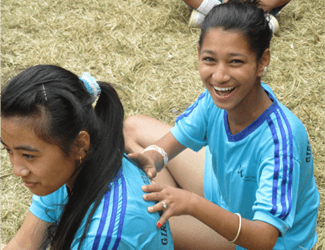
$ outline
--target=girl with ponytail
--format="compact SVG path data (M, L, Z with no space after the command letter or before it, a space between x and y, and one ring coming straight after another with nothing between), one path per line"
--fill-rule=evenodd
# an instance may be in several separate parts
M287 108L279 102L270 87L261 81L270 60L270 40L272 35L267 18L255 0L230 0L226 3L218 5L211 10L202 23L199 41L197 46L199 73L206 89L191 106L178 117L173 127L149 117L135 116L128 118L125 123L126 147L130 157L137 159L141 164L150 178L156 177L156 183L142 187L147 193L143 198L148 201L159 201L156 205L147 207L149 212L164 211L157 223L157 227L161 227L168 219L173 233L175 249L264 249L284 249L288 250L305 249L312 249L317 240L316 225L320 198L313 173L313 156L306 129L299 119Z
M87 73L80 77L58 66L46 65L38 65L27 69L12 79L3 89L1 103L1 123L2 143L9 155L14 174L21 178L34 195L27 217L15 236L4 249L45 249L49 246L54 250L74 249L174 249L168 223L161 229L155 228L155 221L160 218L158 213L149 214L146 209L147 205L143 200L141 186L150 182L147 176L125 154L123 132L124 111L117 94L110 84L97 81ZM97 103L93 108L93 103L98 97Z

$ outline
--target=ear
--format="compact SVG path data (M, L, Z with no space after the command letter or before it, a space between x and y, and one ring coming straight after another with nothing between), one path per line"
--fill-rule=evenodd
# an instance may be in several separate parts
M88 150L89 150L90 144L90 137L87 131L80 131L79 135L78 135L73 144L73 152L77 161L80 161L80 156L82 160L86 155Z
M265 66L266 68L269 64L270 60L270 50L267 48L264 52L261 58L258 62L257 76L260 77L262 77L264 74Z

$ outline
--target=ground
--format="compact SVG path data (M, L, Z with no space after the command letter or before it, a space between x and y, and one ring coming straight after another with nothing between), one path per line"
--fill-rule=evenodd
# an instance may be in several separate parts
M22 69L38 64L53 64L62 66L78 74L87 71L99 80L112 82L118 91L126 112L126 117L136 114L148 115L172 124L180 113L197 98L204 88L199 78L196 47L200 29L189 28L187 24L189 19L190 9L180 0L123 0L119 1L107 0L97 1L33 0L2 0L1 5L1 50L2 54L1 67L2 83ZM321 198L317 230L319 237L315 250L325 249L325 143L324 128L325 118L324 81L324 42L325 38L324 7L324 0L293 0L277 16L280 26L279 34L273 37L271 44L271 63L263 80L272 87L279 100L296 114L306 126L313 150L315 165L315 175ZM1 187L1 238L3 243L8 242L19 228L28 210L31 194L13 174L7 155L2 150Z

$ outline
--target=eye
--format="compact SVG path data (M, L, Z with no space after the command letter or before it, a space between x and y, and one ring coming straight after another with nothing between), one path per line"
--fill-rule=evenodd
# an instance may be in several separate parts
M211 62L216 61L211 57L203 57L202 60L204 61Z
M232 61L231 59L231 64L237 64L235 65L240 64L245 63L241 60L237 59L233 59Z
M34 156L32 155L27 154L23 154L23 157L28 160L30 160L34 158Z

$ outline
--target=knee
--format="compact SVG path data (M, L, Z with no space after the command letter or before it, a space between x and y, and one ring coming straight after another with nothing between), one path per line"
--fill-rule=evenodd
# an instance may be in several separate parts
M135 137L137 133L137 131L141 123L141 121L143 118L143 116L141 115L135 115L127 118L124 122L123 126L124 136L133 137L131 136Z
M127 153L136 152L142 152L144 148L140 145L141 131L141 127L143 123L144 116L140 115L133 115L135 116L128 117L124 122L123 126L123 130L125 145L125 149Z

